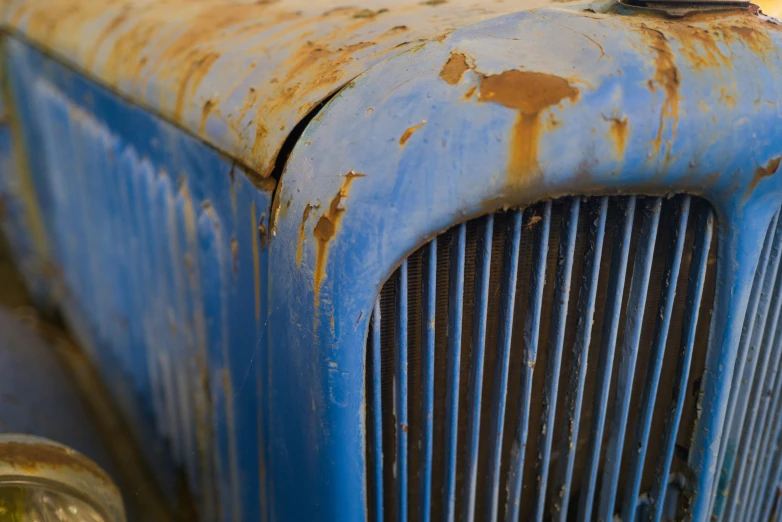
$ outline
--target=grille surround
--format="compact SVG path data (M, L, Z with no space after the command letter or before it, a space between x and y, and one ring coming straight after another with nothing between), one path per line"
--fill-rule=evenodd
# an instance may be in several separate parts
M384 286L374 310L367 351L367 459L370 520L490 519L567 519L569 513L583 520L610 512L636 513L643 508L661 520L666 502L657 503L626 494L619 484L630 478L631 489L652 490L653 499L665 495L669 475L680 485L687 456L673 458L675 443L689 443L697 394L687 393L686 379L702 371L715 273L714 217L709 204L697 198L678 196L672 199L633 197L571 198L540 203L524 210L492 214L455 227L408 257ZM613 372L608 366L600 402L616 396L616 372L630 379L620 408L602 419L603 427L587 416L591 403L577 404L589 389L596 388L593 370L578 372L569 387L567 371L578 357L564 347L580 346L592 366L603 344L620 348L604 357L619 359ZM667 400L654 400L663 388L642 397L643 367L636 365L637 347L665 331L651 377L669 387ZM637 439L647 453L652 424L660 433L669 433L664 452L653 443L647 459L614 458L615 466L606 466L605 451L622 456L637 452L621 451ZM580 423L579 449L591 438L591 461L584 464L583 449L568 452L562 429L565 409ZM602 333L576 320L596 311L595 324L615 315ZM694 367L691 348L678 360L672 347L683 339L698 349ZM635 431L631 406L644 404L646 426ZM672 290L660 283L649 292L649 279L658 284L671 269L677 283ZM632 319L627 321L628 303L648 303ZM560 485L581 496L581 500L552 494ZM514 475L518 502L505 496ZM499 434L504 444L487 449L487 440ZM579 483L603 484L603 492L578 487ZM666 311L665 327L658 327L652 318ZM555 408L542 412L546 397L554 397ZM513 456L520 473L509 474L509 457ZM601 300L620 313L601 311ZM615 299L602 298L609 283ZM696 319L688 329L682 312ZM383 447L383 465L379 465L377 447ZM618 262L625 272L605 269ZM444 298L442 293L461 294L461 299ZM577 262L579 254L586 255L586 268ZM562 294L561 305L555 306L552 296ZM519 364L522 343L527 364ZM395 378L394 366L408 369ZM583 491L591 494L593 505L584 500ZM511 438L523 453L508 446ZM598 476L600 481L583 481L587 476ZM542 378L546 374L560 374L558 379ZM557 449L570 457L558 460ZM446 317L462 316L462 321L449 321ZM541 444L541 432L552 437ZM549 487L535 488L536 479ZM668 386L673 376L680 386ZM535 467L552 473L535 474ZM553 430L542 427L554 420ZM662 247L667 255L653 255ZM458 410L456 422L448 414ZM604 436L590 435L599 428ZM681 430L677 426L686 410ZM521 388L521 398L512 397Z
M738 349L737 361L732 380L718 462L719 472L712 495L712 520L778 520L782 506L779 500L782 481L782 457L779 438L782 433L782 380L779 368L782 357L778 342L782 335L782 298L782 220L778 210L769 224L755 271Z

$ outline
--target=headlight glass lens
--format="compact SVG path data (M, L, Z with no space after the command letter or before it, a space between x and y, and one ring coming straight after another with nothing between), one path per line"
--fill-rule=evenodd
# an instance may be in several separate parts
M108 522L91 506L85 502L69 494L48 489L35 485L12 485L0 485L0 522Z

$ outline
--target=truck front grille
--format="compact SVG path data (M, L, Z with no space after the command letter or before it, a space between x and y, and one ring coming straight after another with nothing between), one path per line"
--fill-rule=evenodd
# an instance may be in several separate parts
M713 212L707 202L687 195L669 199L648 197L577 197L539 203L526 209L492 214L454 227L408 257L385 284L375 306L367 346L367 477L370 520L570 520L611 519L618 512L626 522L639 515L662 521L683 510L686 460L697 408L698 384L703 368L716 265Z

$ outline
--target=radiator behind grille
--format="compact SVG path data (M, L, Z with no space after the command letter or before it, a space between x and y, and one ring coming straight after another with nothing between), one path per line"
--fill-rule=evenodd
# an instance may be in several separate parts
M370 520L610 520L618 512L625 522L637 519L666 520L682 509L682 496L673 494L687 484L683 472L696 413L697 377L702 373L715 272L712 211L704 200L679 195L671 199L640 197L568 198L482 217L449 230L407 258L384 286L374 309L367 350L367 459Z

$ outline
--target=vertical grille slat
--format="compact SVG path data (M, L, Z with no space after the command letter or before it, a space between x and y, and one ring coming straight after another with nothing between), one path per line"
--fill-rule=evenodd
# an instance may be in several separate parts
M398 272L396 307L396 329L395 336L396 346L395 387L396 395L395 408L397 423L397 457L396 468L398 511L397 519L401 522L406 522L407 518L408 492L408 343L408 264L406 259L401 265Z
M658 317L650 353L650 361L644 381L641 403L640 418L636 428L635 443L630 452L629 488L623 498L622 519L626 522L635 522L638 495L640 491L643 468L654 414L654 406L664 361L665 349L670 327L677 287L684 249L684 244L689 217L690 197L684 197L677 212L678 225L674 230L674 246L670 250L668 259L662 281L661 296Z
M452 228L404 260L379 295L371 321L367 355L368 512L372 520L457 521L592 520L597 514L611 521L620 509L627 520L657 518L683 506L687 446L695 418L697 388L689 390L690 374L703 368L716 258L711 207L699 198L604 197L548 200L522 210L494 213ZM591 427L579 435L581 423ZM540 363L546 371L533 371Z
M620 314L631 244L636 204L636 197L631 197L626 201L621 221L614 236L614 247L612 255L612 266L618 267L612 270L609 280L605 317L609 318L603 325L602 340L598 364L598 378L593 409L594 414L590 434L587 462L582 482L585 489L580 496L578 520L582 521L590 520L592 515L595 490L606 418L614 356L620 325ZM582 358L587 359L586 347L582 347ZM563 514L559 520L565 521L566 509L560 509ZM569 495L563 495L565 506ZM579 415L580 407L574 414ZM583 394L583 387L578 391Z
M616 398L606 451L598 519L609 521L613 518L623 452L623 447L628 419L633 385L646 301L654 254L661 209L661 198L656 198L646 206L636 255L627 307L626 328L622 348L619 355Z
M499 509L501 474L501 465L510 356L518 269L521 243L523 211L515 211L509 229L510 233L506 237L506 254L503 267L500 320L498 342L498 355L496 360L495 381L492 400L491 427L489 442L489 462L488 483L487 520L497 520Z
M373 308L371 339L372 357L371 361L372 371L372 393L374 417L373 422L372 442L371 447L375 449L376 453L374 460L374 476L375 510L375 522L383 522L383 500L384 496L383 479L383 460L382 456L383 438L381 380L381 337L380 333L381 315L381 307L379 296Z
M566 326L572 274L578 229L580 208L580 198L572 198L568 206L563 225L565 232L561 239L558 255L552 333L550 340L546 371L546 384L543 398L540 434L544 438L543 449L538 463L537 472L539 480L536 486L537 493L535 503L534 520L541 522L545 512L546 483L551 449L551 431L548 427L553 426L557 399L560 369L565 340Z
M449 300L448 346L447 399L446 408L446 445L444 497L443 501L445 513L444 519L448 522L453 522L456 517L456 502L455 495L456 489L458 448L457 444L459 403L459 392L461 360L462 325L464 301L465 254L466 246L466 224L461 224L455 236L453 246L455 251L451 253Z
M423 405L422 412L422 420L423 430L422 439L423 453L421 467L421 487L420 522L429 522L431 517L432 474L433 456L434 420L435 348L435 322L437 291L437 241L435 237L426 248L426 253L424 279L424 351L423 364L424 372L422 396Z
M551 223L551 202L547 202L542 208L542 221L536 229L533 251L533 259L529 285L528 308L524 326L521 371L521 383L519 395L519 410L511 452L511 466L508 479L507 520L518 520L521 500L528 430L529 414L532 389L533 372L537 355L540 320L543 303L543 292L546 275L546 260L548 252Z
M479 232L477 255L475 286L476 303L473 309L474 317L472 334L471 367L469 379L467 460L465 473L464 510L463 521L472 522L475 518L476 490L477 483L481 421L481 406L484 372L484 362L489 300L489 284L491 265L492 241L494 230L494 215L488 215L483 221L483 231Z
M710 211L699 217L696 230L689 276L686 302L684 315L683 332L681 342L681 356L677 362L672 400L664 423L662 451L659 456L655 481L650 497L653 522L660 522L663 516L664 496L674 455L676 437L684 408L687 384L695 346L696 332L706 280L706 273L712 241L714 224L714 214Z

